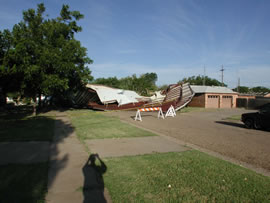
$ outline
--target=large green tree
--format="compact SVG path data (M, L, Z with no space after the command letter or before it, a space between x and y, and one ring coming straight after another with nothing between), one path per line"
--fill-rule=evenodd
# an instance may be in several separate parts
M87 52L86 48L82 47L80 41L75 39L75 33L81 32L82 28L76 24L84 16L78 11L70 11L68 5L63 5L61 12L59 17L52 19L47 19L44 17L45 13L45 8L44 4L38 4L37 9L29 9L23 12L23 20L14 26L12 31L13 43L13 48L9 53L7 58L8 69L19 74L23 78L20 78L20 91L26 96L32 97L34 101L42 95L52 95L60 97L65 96L66 92L74 90L82 87L88 82L92 80L91 72L86 65L94 62L87 56Z
M119 88L120 86L120 81L115 77L110 77L108 78L98 78L94 80L96 81L92 82L96 84L101 84L107 86L115 88Z
M225 84L223 84L217 80L209 77L207 76L204 77L199 75L200 76L193 76L186 78L184 78L177 83L184 83L188 82L192 85L203 85L205 80L205 85L208 86L228 86Z
M235 88L232 90L240 93L246 93L250 92L250 88L245 86L240 86Z
M269 93L270 91L270 89L262 86L258 86L256 87L250 88L251 92L262 93Z
M232 90L237 91L239 90L239 93L260 93L264 94L265 93L269 93L270 91L270 89L266 87L260 86L255 87L251 88L244 86L241 86L237 87Z

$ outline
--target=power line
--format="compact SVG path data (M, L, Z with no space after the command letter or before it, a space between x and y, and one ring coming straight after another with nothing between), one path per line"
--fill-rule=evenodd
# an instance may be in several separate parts
M240 88L240 78L239 76L238 81L237 92L239 92Z

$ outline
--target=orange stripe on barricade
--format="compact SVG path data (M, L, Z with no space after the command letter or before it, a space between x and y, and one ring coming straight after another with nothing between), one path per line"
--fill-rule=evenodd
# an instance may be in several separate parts
M162 108L160 107L152 107L148 108L144 108L138 109L136 114L135 119L136 120L142 121L141 115L140 112L144 112L155 111L159 111L158 114L158 118L160 117L164 119L164 114L163 116Z
M156 111L160 110L160 107L153 107L151 108L143 108L138 110L142 112L149 111Z

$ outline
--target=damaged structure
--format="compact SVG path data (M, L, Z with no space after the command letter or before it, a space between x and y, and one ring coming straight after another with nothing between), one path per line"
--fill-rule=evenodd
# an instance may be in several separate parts
M85 105L89 108L97 110L130 110L147 107L162 107L162 111L167 111L171 105L177 110L181 109L189 103L193 97L194 93L188 83L183 84L177 84L171 85L165 90L157 93L151 97L144 97L139 95L133 91L113 88L102 85L88 84L86 87L86 91L81 91L77 93L73 99L76 104L81 106L85 106Z

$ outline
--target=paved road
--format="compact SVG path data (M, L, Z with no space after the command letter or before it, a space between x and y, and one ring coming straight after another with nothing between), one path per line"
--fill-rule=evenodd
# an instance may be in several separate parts
M241 109L221 109L219 110L209 110L200 112L180 113L178 111L176 118L157 119L157 112L145 113L142 116L143 121L134 121L135 112L122 111L120 112L106 113L109 115L119 116L120 119L142 128L148 129L154 132L173 137L185 143L201 147L201 148L215 152L228 157L250 164L255 167L262 168L269 172L270 170L270 132L266 131L254 130L246 129L241 122L224 120L230 116L243 114L241 113L249 111Z

